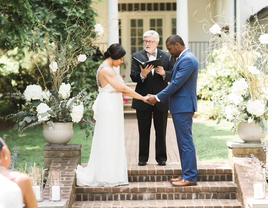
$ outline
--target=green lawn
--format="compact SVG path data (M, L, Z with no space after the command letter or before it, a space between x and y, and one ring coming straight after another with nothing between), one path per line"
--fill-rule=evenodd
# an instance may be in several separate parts
M237 135L232 135L231 129L231 125L223 122L217 125L215 121L211 120L209 121L197 122L193 123L193 133L198 159L204 161L223 161L228 159L228 154L227 141L241 141ZM0 137L6 136L6 142L12 152L14 152L14 147L18 148L18 155L15 168L17 170L25 171L25 167L34 162L38 166L43 166L43 152L42 148L46 143L42 135L42 126L35 129L28 129L21 135L19 135L12 129L0 131ZM86 139L84 131L79 129L78 125L74 125L74 135L69 144L82 144L82 163L86 163L88 161L92 138Z
M195 145L198 158L202 161L224 161L228 160L228 151L227 142L232 141L241 142L242 140L238 137L237 133L235 136L231 131L231 124L229 123L224 122L224 121L219 124L218 124L213 120L208 120L210 121L198 122L193 123L193 137Z

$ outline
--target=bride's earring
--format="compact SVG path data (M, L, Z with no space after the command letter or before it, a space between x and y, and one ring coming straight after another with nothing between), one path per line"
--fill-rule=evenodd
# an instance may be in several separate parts
M4 159L7 160L8 158L6 155Z

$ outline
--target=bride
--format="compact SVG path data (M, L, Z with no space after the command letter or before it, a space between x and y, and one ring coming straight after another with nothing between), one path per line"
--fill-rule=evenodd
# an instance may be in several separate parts
M91 152L87 167L77 166L76 174L78 186L101 186L110 187L128 184L127 165L124 138L124 126L123 103L122 93L126 95L146 102L147 96L144 97L138 94L133 90L125 85L120 75L116 72L114 67L117 67L122 64L126 53L125 49L119 44L112 44L104 54L105 58L104 62L100 65L97 71L97 84L99 88L99 94L93 106L94 114L94 118L96 121L93 138Z

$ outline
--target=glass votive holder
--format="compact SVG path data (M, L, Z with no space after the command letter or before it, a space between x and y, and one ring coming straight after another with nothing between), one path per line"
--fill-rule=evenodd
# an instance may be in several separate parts
M52 201L60 201L61 199L61 173L60 171L52 170L51 170L49 174L49 200Z
M263 199L265 198L266 188L266 177L265 168L259 167L254 170L253 190L254 192L254 199Z
M29 174L32 185L32 188L35 195L36 199L38 202L43 201L43 168L41 167L30 167L28 170L28 174Z

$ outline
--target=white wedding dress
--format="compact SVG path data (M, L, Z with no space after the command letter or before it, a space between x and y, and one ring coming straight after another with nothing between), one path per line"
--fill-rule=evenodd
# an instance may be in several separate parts
M94 115L94 119L96 120L90 156L87 167L77 166L76 175L78 186L100 186L111 187L121 185L128 185L127 165L124 136L124 126L123 103L122 94L116 90L109 84L102 88L100 86L98 78L96 79L100 90L96 100L93 105ZM118 78L123 82L121 76L115 72L113 68L103 62L100 66L97 72L97 77L99 71L105 66L111 67Z

